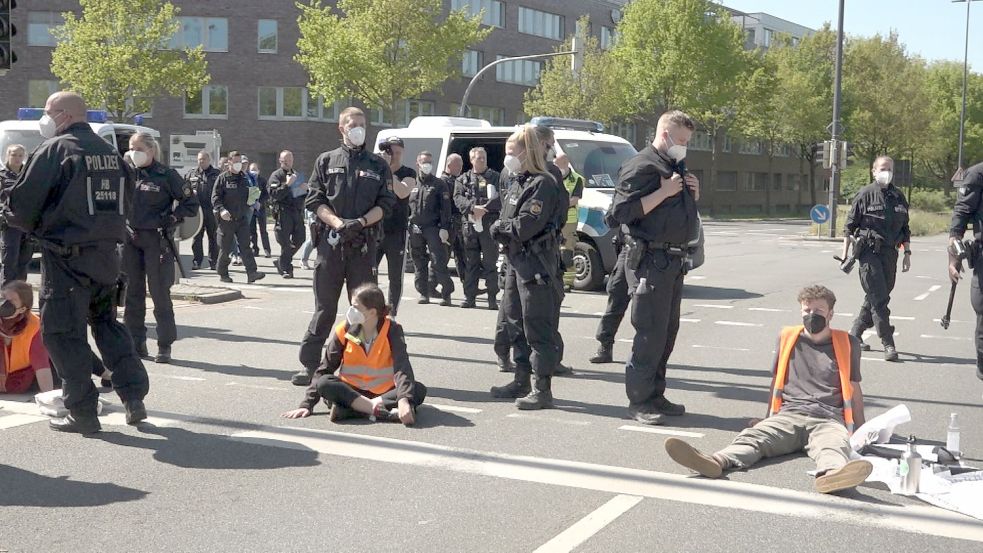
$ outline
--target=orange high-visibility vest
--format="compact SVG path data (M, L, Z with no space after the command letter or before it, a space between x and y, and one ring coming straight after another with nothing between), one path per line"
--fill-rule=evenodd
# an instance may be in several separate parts
M17 335L12 337L9 346L4 348L5 371L7 375L26 369L31 366L30 353L30 349L34 338L38 333L40 329L40 321L38 317L29 311L27 314L27 323L23 332ZM43 367L34 367L35 370Z
M854 422L852 401L851 368L851 346L849 334L841 330L832 330L832 342L840 379L843 402L843 416L848 432L852 434L854 430ZM789 361L795 345L805 326L786 327L782 329L778 354L778 361L770 405L769 416L773 415L779 412L782 402L782 392L787 381Z
M388 317L384 322L379 334L367 353L361 345L348 338L346 327L346 323L342 322L336 328L337 337L345 347L341 365L338 374L340 380L358 389L378 395L384 394L395 387L394 377L393 358L388 337L390 322Z

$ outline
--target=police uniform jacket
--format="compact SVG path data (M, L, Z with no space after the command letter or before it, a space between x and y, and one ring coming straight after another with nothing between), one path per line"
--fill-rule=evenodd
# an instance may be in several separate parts
M450 230L452 222L452 204L451 193L447 186L447 182L441 178L437 178L432 175L424 175L417 181L417 185L410 194L410 223L420 228L438 227L444 230Z
M188 172L185 177L185 181L191 186L203 211L212 212L212 207L211 198L215 182L220 173L215 167L210 165L203 170L197 167Z
M675 161L649 144L646 148L624 162L619 170L619 178L612 204L612 216L615 222L626 226L627 235L637 240L643 240L656 245L668 244L675 246L683 246L699 237L699 219L695 202L685 185L680 193L666 199L646 215L643 210L642 198L661 188L661 180L681 172Z
M456 184L456 180L460 177L456 177L444 171L441 175L440 180L444 182L447 190L451 196L453 196ZM459 225L461 224L461 216L462 214L457 205L454 203L452 198L450 204L452 223Z
M498 186L500 176L498 172L490 168L481 174L469 171L461 175L456 181L454 191L454 202L459 212L466 215L470 215L475 205L486 205L487 212L482 219L482 225L486 228L490 228L491 223L495 221L501 208L501 202L490 204L489 191L490 186Z
M549 235L556 236L560 228L559 222L565 220L567 207L564 203L564 191L551 175L543 174L532 174L527 172L511 178L509 189L504 199L497 234L498 239L505 242L510 254L527 246L538 239Z
M133 200L128 221L130 228L134 230L154 230L168 227L183 219L197 214L198 202L190 185L182 179L176 171L163 165L155 160L150 166L136 169L136 182ZM177 200L177 207L172 207Z
M305 199L305 195L294 196L292 188L287 186L286 184L290 176L297 173L292 169L288 170L280 168L271 174L268 180L268 184L270 200L279 209L285 211L298 211L303 209ZM301 186L295 182L294 187Z
M972 166L966 170L958 199L955 205L949 231L950 236L961 239L965 232L969 223L974 223L974 237L978 240L983 240L983 162Z
M392 175L387 162L379 156L372 153L363 148L352 149L343 145L337 149L323 153L316 159L309 185L309 190L305 203L307 209L316 214L319 207L325 205L338 217L344 219L356 219L363 216L374 207L382 208L384 218L391 213L397 198L388 188Z
M8 187L13 185L19 175L11 170L5 166L0 165L0 187Z
M244 172L234 173L227 171L220 174L216 180L212 195L212 204L214 213L219 216L223 209L228 211L234 221L248 216L248 212L250 208L247 204L250 184L251 182Z
M410 203L409 195L405 198L400 198L394 194L395 203L391 214L382 221L384 235L399 235L407 232L410 209L409 205ZM407 177L417 179L417 174L415 170L406 166L402 166L394 172L395 179L401 181Z
M848 235L853 235L859 231L861 235L868 235L888 246L894 248L910 240L909 217L909 205L903 193L890 183L885 189L875 182L862 187L855 197L846 218L845 230Z

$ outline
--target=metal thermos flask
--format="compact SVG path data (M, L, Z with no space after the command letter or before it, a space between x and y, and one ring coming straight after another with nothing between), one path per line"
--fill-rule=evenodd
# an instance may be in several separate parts
M918 492L920 477L920 473L922 466L922 458L917 452L915 448L915 437L911 436L908 442L906 451L902 454L899 467L899 473L901 477L901 493L909 495L912 495Z

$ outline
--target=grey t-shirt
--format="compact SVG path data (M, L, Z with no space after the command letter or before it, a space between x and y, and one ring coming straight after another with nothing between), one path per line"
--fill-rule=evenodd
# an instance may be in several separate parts
M790 359L780 412L786 411L819 418L828 418L843 422L843 402L839 372L831 340L821 343L814 343L803 333L795 343ZM851 382L861 382L860 363L861 350L859 340L851 335ZM774 376L777 369L778 358L776 346L776 353L772 371Z

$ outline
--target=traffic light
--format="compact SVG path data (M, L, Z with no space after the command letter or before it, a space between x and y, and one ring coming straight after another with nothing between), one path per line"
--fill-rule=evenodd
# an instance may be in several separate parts
M12 38L16 33L16 29L11 20L11 10L16 7L16 0L0 0L0 72L9 70L17 58L12 48Z

